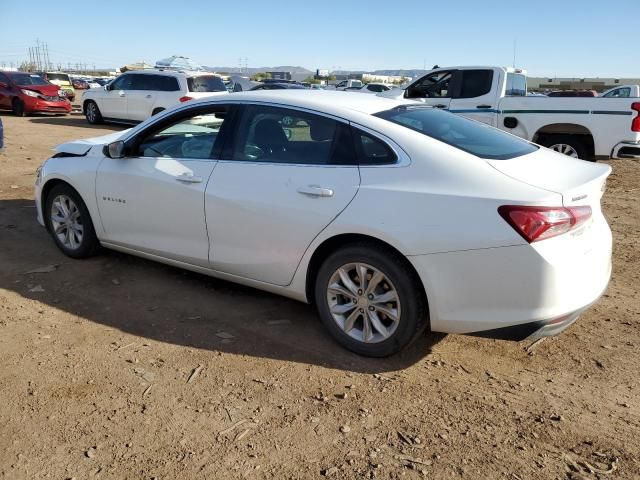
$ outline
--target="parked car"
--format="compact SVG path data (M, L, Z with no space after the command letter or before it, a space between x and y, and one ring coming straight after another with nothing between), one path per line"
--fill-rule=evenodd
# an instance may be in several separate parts
M79 89L83 90L89 88L89 86L88 82L82 79L79 79L75 78L77 79L72 79L72 84L74 89Z
M358 80L351 79L349 80L345 80L341 81L335 85L335 89L338 90L343 90L350 89L361 88L363 85L362 81Z
M112 122L135 123L142 121L178 103L213 95L228 94L225 85L219 76L203 72L186 72L162 70L128 71L100 89L90 89L83 94L82 101L82 108L88 122L92 124L97 124L106 121Z
M381 83L369 83L364 85L359 89L363 93L378 93L388 91L394 87Z
M597 97L598 93L593 90L558 90L556 91L552 91L547 94L548 97Z
M601 97L608 98L636 98L640 97L640 85L625 85L612 88L600 94Z
M71 112L71 105L59 87L46 81L40 75L21 72L9 71L0 71L0 109L11 110L17 116L23 116L30 113L38 112L61 113L65 114Z
M72 83L71 79L68 74L61 72L37 72L41 77L51 83L60 87L64 94L69 100L69 101L73 102L75 98L75 90Z
M328 331L344 346L362 355L385 356L399 351L426 329L436 332L463 333L499 338L524 339L556 334L570 325L607 287L611 270L611 232L599 204L611 166L572 159L478 122L409 101L338 92L280 90L268 92L243 92L186 102L122 133L64 144L38 170L36 182L37 216L62 252L75 259L90 256L101 246L137 255L315 304ZM288 116L299 132L288 137L282 124Z
M407 98L441 109L445 109L469 118L483 122L544 146L577 158L591 160L613 158L640 158L640 102L623 98L560 98L527 96L527 84L526 73L519 69L496 67L452 67L433 70L411 84L404 90L395 89L378 95L393 98Z
M260 90L271 90L294 89L306 89L303 85L295 83L279 83L272 82L268 83L265 83L255 86L250 89L251 91Z

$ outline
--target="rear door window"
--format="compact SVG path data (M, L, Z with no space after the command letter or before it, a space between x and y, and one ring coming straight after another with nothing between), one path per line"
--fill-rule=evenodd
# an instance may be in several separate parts
M188 88L190 92L216 92L227 91L224 83L220 77L213 75L199 75L201 76L189 77L187 78L187 82Z
M474 121L454 114L426 107L401 107L377 113L376 116L400 125L481 158L498 160L509 159L535 152L538 147L526 141L479 122Z
M358 161L353 146L349 126L327 117L291 109L267 106L252 105L245 108L244 113L236 131L231 159L243 161L316 165L353 165Z
M485 70L461 70L458 72L461 78L460 92L454 98L476 98L488 94L491 90L493 78L493 70L483 69Z

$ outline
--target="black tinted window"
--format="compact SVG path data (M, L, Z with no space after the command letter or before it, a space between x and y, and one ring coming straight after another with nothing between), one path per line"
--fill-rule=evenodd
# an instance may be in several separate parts
M227 91L224 83L220 77L213 75L200 75L202 76L188 77L187 80L188 88L190 92L210 92Z
M357 160L353 147L348 127L330 118L290 109L262 106L247 107L236 133L235 146L232 158L236 160L279 163L306 164L355 164Z
M460 72L462 79L460 93L457 98L475 98L486 94L491 91L493 76L493 70L465 70Z
M174 77L162 75L136 74L138 75L132 75L133 78L131 90L167 91L178 91L179 87L177 79Z
M369 134L354 128L353 133L355 143L355 147L358 154L358 161L360 165L373 165L392 164L396 162L397 158L395 154L387 144L381 140Z
M375 114L379 117L401 125L481 158L490 159L510 159L536 151L537 147L523 140L482 123L463 118L451 113L429 108L402 107Z

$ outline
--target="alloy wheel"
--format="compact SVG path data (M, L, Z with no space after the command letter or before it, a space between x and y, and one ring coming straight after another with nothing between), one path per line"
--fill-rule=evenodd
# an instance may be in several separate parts
M64 247L71 250L75 250L79 248L82 243L84 232L80 210L74 201L68 195L57 195L54 199L51 205L51 209L50 216L53 233Z
M549 146L550 149L563 154L569 156L573 158L579 158L579 157L578 153L574 147L568 144L558 143L560 144L556 144Z
M401 308L399 295L394 285L386 275L376 268L364 263L350 263L342 266L335 271L328 282L326 296L330 312L334 320L341 330L355 340L366 343L376 343L384 341L393 335L397 328L401 317Z
M90 123L94 123L96 119L96 106L94 103L90 102L87 106L87 110L86 115Z

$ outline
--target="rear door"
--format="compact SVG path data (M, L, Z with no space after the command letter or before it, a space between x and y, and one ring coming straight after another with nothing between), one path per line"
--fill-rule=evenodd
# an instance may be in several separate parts
M179 90L178 80L175 77L163 75L143 74L133 74L132 90L129 94L127 105L127 116L130 120L137 121L144 121L152 115L153 109L156 104L161 103L165 109L165 104L173 102L167 102L164 97L172 94L168 92ZM173 97L177 96L173 93Z
M224 160L220 160L205 192L206 219L211 241L211 267L218 271L277 285L289 284L306 249L312 241L351 201L359 188L360 176L350 131L347 124L332 118L297 110L274 106L247 105L234 129L233 144L225 149Z
M453 81L453 93L451 102L449 108L451 112L494 126L497 125L498 110L497 110L499 75L492 69L472 69L468 70L459 70L455 73Z
M10 96L11 84L9 78L5 74L0 72L0 108L11 108L11 94Z
M409 86L405 92L405 97L422 102L435 108L448 109L451 101L454 74L457 70L441 70L426 75Z

